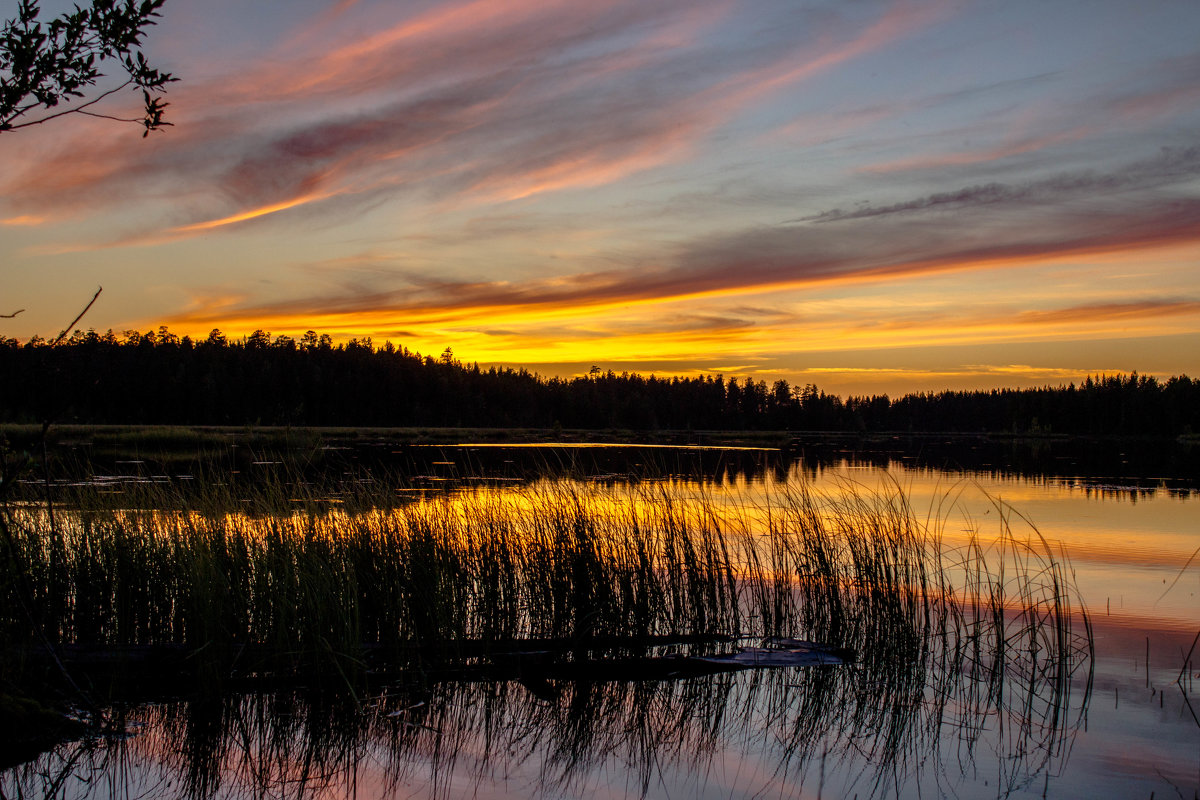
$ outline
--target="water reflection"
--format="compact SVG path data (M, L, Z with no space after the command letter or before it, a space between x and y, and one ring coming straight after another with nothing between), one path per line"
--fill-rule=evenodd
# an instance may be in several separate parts
M1192 796L1200 786L1200 723L1193 691L1200 655L1186 658L1200 619L1196 477L1190 473L1113 472L1113 459L1086 467L1043 448L1041 466L984 452L971 468L934 469L937 448L867 454L841 443L819 447L801 443L791 451L677 451L662 458L647 448L545 454L534 448L412 448L366 458L355 448L327 455L321 469L337 462L339 480L310 475L328 499L368 505L397 458L405 465L404 503L526 486L551 469L606 488L651 484L741 508L761 508L763 496L788 486L899 483L913 509L944 519L943 540L949 548L965 548L979 532L996 531L1009 503L1036 523L1052 552L1069 556L1072 579L1092 613L1094 657L1086 649L1087 630L1077 615L1064 637L1038 613L1014 615L1023 608L1045 609L1049 600L962 603L948 626L928 625L871 652L853 667L749 672L669 681L375 681L352 697L280 690L130 706L123 711L131 736L66 745L0 777L2 797L273 796L629 796L1079 796ZM229 484L292 475L291 467L257 455L224 478ZM154 483L154 465L137 479Z
M130 451L97 451L81 442L65 442L49 451L45 474L30 475L26 490L35 497L47 480L61 492L87 486L113 492L136 492L165 484L177 491L204 490L210 483L233 487L285 481L310 482L337 496L357 493L363 484L379 478L433 488L485 481L527 481L548 476L654 479L674 476L706 483L784 481L795 474L817 481L829 472L862 469L899 472L926 471L988 480L1048 482L1093 496L1124 498L1134 502L1161 494L1187 498L1200 491L1200 459L1196 458L1197 443L1189 441L1118 439L1028 439L988 435L944 437L932 435L889 436L811 435L769 439L769 445L721 445L700 432L669 443L525 443L498 441L452 444L420 444L406 438L316 438L300 435L262 442L249 433L218 436L223 446L208 442L204 449L139 446Z
M979 795L981 772L995 780L982 794L1000 797L1028 788L1060 768L1086 712L1089 662L1085 650L1064 650L1052 661L989 649L977 638L973 648L932 641L927 652L881 664L742 672L679 680L558 682L551 693L534 693L516 681L393 685L362 697L284 691L138 706L128 710L125 722L137 735L63 746L0 780L6 797L83 797L176 795L198 797L402 796L411 792L436 797L532 792L544 797L653 796L726 784L721 796L750 796L775 786L791 797L822 789L838 796L907 796L916 791Z
M432 501L429 509L402 507L409 519L446 521L451 540L460 541L455 512L484 508L506 520L561 520L563 533L590 519L595 543L631 529L673 548L690 544L653 534L647 509L675 508L661 523L678 534L697 523L726 531L740 512L755 548L743 551L735 587L741 624L767 631L789 628L857 651L855 663L836 667L763 669L679 679L606 680L562 678L562 666L593 658L600 675L619 653L581 644L582 605L571 607L575 644L556 655L522 661L519 681L496 681L486 663L443 671L426 661L374 691L349 682L336 694L279 690L271 683L288 672L258 672L260 693L235 696L203 681L189 700L117 709L116 718L137 735L64 746L3 777L5 796L101 797L112 791L134 797L176 788L192 797L378 795L408 790L439 797L507 792L511 781L540 796L648 796L661 790L699 792L737 778L727 793L745 796L777 787L789 796L826 788L844 795L1013 794L1058 771L1086 716L1092 671L1091 635L1065 572L1049 551L1010 535L993 545L977 540L945 553L915 523L903 495L844 494L836 503L798 494L776 504L737 506L731 493L687 513L688 498L665 489L657 504L650 498L552 484L522 498L494 490ZM330 523L347 532L355 519L337 512ZM220 524L254 527L253 519L234 515ZM681 613L694 614L700 592L689 594ZM395 526L394 518L373 511L368 519ZM261 563L266 584L278 577L268 562ZM518 608L516 619L537 624Z

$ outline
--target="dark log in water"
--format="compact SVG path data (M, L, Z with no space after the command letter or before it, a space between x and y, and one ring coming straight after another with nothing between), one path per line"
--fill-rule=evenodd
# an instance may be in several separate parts
M632 637L597 637L586 640L538 639L495 642L469 641L398 648L367 644L356 654L326 653L327 663L308 670L289 656L260 645L195 648L180 644L128 645L65 645L57 649L58 659L75 680L101 691L120 694L179 694L187 692L199 673L215 678L227 689L253 689L324 682L334 667L346 675L345 666L353 667L359 676L374 681L519 681L531 687L550 681L613 681L670 680L756 668L840 665L854 661L854 652L811 642L779 638L762 640L762 647L738 647L718 653L738 640L725 635ZM31 668L41 668L49 681L54 674L52 654L43 646L8 652ZM665 649L690 651L661 653Z

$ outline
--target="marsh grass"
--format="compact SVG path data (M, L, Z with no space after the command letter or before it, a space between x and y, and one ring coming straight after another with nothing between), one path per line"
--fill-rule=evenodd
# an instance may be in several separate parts
M30 621L13 612L25 586L40 627L55 644L123 646L165 644L214 649L251 645L300 667L358 657L362 645L400 651L443 649L448 656L459 646L548 638L581 645L601 637L635 639L657 635L731 633L739 631L739 605L732 567L717 530L683 510L640 502L621 507L601 504L597 496L558 486L507 494L483 490L466 499L436 498L418 502L335 506L319 501L295 503L296 488L278 485L249 500L212 496L193 503L193 508L76 506L51 518L42 506L8 507L4 516L5 534L11 545L3 587L7 594L2 632L8 644L26 640Z
M999 649L1016 648L1033 660L1066 648L1073 606L1066 564L1035 532L1017 538L1006 520L991 541L978 537L956 552L942 547L938 520L920 520L898 487L872 493L845 486L838 497L782 487L751 508L711 493L688 493L667 482L615 486L549 479L517 487L478 486L460 493L410 500L388 491L386 482L366 483L331 504L324 493L280 479L258 483L248 496L216 483L182 501L166 487L142 486L137 497L111 499L84 491L53 517L40 505L10 505L2 510L6 545L0 630L7 645L27 643L31 621L16 610L26 603L36 611L36 624L54 644L111 646L170 644L217 651L249 645L278 657L273 669L327 662L340 669L360 658L364 644L397 657L416 648L444 651L526 640L556 640L582 647L598 639L647 640L662 636L797 637L853 649L867 665L896 658L921 660L931 647L964 649L981 665Z
M1092 639L1065 560L1021 517L998 501L996 529L976 532L957 548L945 545L940 513L916 514L899 485L870 491L847 483L832 496L780 485L751 502L743 494L670 482L590 483L562 479L424 495L394 492L389 481L362 482L339 496L282 479L258 484L251 494L214 484L185 497L150 485L135 500L80 493L50 518L44 506L8 504L0 516L5 542L0 609L4 679L21 680L21 651L36 645L35 628L56 646L175 646L186 655L181 669L213 688L207 700L150 712L167 734L130 743L130 749L166 747L159 757L183 770L191 795L208 797L222 780L240 782L260 793L304 778L317 787L344 779L364 757L385 764L387 781L405 783L418 762L429 765L434 790L468 753L483 754L469 769L480 781L538 753L542 781L565 792L610 757L629 765L644 795L665 763L701 770L729 737L777 751L779 776L802 783L817 763L884 794L918 772L931 753L967 771L983 747L999 754L1001 786L1023 786L1063 757L1086 706ZM711 651L723 638L800 637L855 651L851 667L788 670L670 681L558 682L548 700L515 683L438 682L446 664L481 664L521 647L549 648L564 660L662 651L662 640L689 640L675 651ZM349 690L309 698L269 690L242 697L218 691L230 675L301 676L306 684ZM364 677L382 665L411 679L381 695L364 688Z

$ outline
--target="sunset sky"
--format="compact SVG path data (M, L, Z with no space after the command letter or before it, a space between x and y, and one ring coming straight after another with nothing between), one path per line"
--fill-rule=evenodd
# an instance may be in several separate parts
M165 324L181 335L328 332L338 340L365 335L435 356L448 346L462 360L569 376L600 368L662 374L714 373L815 384L837 394L1060 384L1101 372L1200 373L1200 2L884 2L584 0L469 0L465 2L169 0L146 48L152 62L180 77L168 95L170 128L143 140L135 127L76 115L0 137L0 313L25 312L0 322L0 335L53 337L102 285L104 292L80 327L147 330ZM102 110L136 115L139 96L130 94ZM43 1L47 15L70 5Z

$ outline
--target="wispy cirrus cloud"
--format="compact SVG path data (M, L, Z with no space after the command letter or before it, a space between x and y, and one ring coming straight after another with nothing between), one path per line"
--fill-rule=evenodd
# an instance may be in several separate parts
M1020 155L1036 152L1055 145L1083 140L1094 134L1100 129L1086 126L1077 126L1066 129L1037 135L1016 137L997 145L979 149L908 157L862 167L863 172L882 173L941 169L947 167L957 167L994 162Z
M779 35L758 51L734 51L699 38L734 12L733 4L531 3L499 4L479 1L442 5L309 58L269 59L232 79L186 90L178 104L208 110L189 123L187 135L159 137L150 150L135 153L104 139L83 150L71 142L35 172L10 177L3 189L14 204L56 215L85 213L113 193L157 197L156 212L141 217L138 227L107 242L118 246L175 240L256 220L291 218L334 197L341 199L337 213L352 213L354 197L370 203L379 192L443 203L500 203L555 191L598 186L693 156L698 146L743 109L908 34L935 19L942 6L895 4L861 30L835 15L801 42ZM182 202L170 202L170 187L190 186ZM313 105L333 95L328 110Z
M979 206L1014 205L1056 205L1108 193L1148 190L1184 183L1200 176L1200 146L1181 149L1165 148L1155 157L1135 162L1104 174L1092 171L1061 174L1013 185L996 182L937 193L905 202L879 206L865 204L850 210L834 209L798 219L797 222L832 222L920 212L957 211Z
M856 167L861 174L883 176L895 173L935 173L951 170L963 171L974 166L996 169L1005 163L1020 164L1019 156L1035 157L1052 152L1070 152L1072 144L1084 148L1096 141L1122 133L1127 134L1157 124L1162 127L1194 110L1200 94L1200 56L1162 58L1113 85L1096 80L1088 84L1085 95L1071 94L1046 103L1045 99L1020 99L1020 88L1033 88L1045 82L1067 82L1061 73L1044 73L1025 79L1004 81L894 104L899 108L929 110L996 90L1013 96L1011 105L992 106L987 114L970 116L971 123L959 129L946 129L913 142L922 149L914 154L867 162Z
M1188 299L1153 299L1135 302L1090 304L1050 310L1025 311L1016 315L1013 322L1019 325L1071 324L1083 322L1112 322L1122 320L1171 316L1200 316L1200 300Z
M1036 261L1200 242L1200 197L1161 191L1200 173L1200 151L1186 150L1136 162L1106 174L1065 175L1022 187L989 187L918 199L877 209L823 213L807 223L757 227L696 238L671 251L647 252L626 267L520 281L497 280L407 279L404 285L296 298L274 303L251 303L238 310L194 311L179 321L209 322L331 314L399 313L441 324L499 312L576 314L582 309L707 297L733 297L783 289L889 281L950 271L1014 268Z
M1142 76L1145 84L1136 91L1122 90L1107 103L1107 108L1122 118L1136 122L1142 122L1160 117L1170 117L1195 109L1200 98L1200 54L1193 54L1186 57L1166 59L1156 64Z

